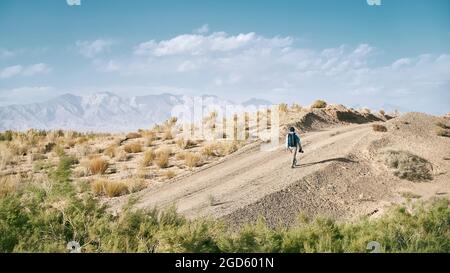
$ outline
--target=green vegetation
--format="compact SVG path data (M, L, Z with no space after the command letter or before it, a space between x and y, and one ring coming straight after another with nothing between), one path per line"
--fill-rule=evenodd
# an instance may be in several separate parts
M311 108L325 108L327 105L327 103L323 100L316 100L311 106Z
M368 241L378 241L385 252L450 252L450 214L449 201L444 199L435 201L430 205L422 204L409 211L404 208L398 207L375 221L365 218L353 223L339 223L332 220L319 218L313 220L302 217L294 227L287 229L271 229L261 220L253 225L247 225L239 231L231 231L224 223L206 220L188 220L177 214L173 208L162 212L155 211L130 210L133 200L128 205L122 214L114 216L106 212L106 207L100 204L89 191L84 191L75 187L70 179L71 166L74 162L72 158L63 155L57 167L48 171L52 186L35 185L7 193L0 201L0 252L67 252L66 246L71 240L79 241L83 252L365 252Z
M393 174L399 178L404 179L415 182L423 182L428 181L433 179L432 172L431 174L432 167L430 163L425 159L406 151L399 151L389 150L381 153L382 160L389 168L393 170Z

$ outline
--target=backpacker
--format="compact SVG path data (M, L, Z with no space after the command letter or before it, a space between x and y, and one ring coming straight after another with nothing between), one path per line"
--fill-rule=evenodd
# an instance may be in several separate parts
M298 143L297 142L297 135L294 133L289 133L288 136L288 146L291 147L296 147Z

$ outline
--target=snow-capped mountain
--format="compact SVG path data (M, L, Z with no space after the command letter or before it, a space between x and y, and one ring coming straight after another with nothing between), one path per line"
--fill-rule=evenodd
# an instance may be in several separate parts
M13 105L0 107L0 131L9 130L26 130L31 128L42 129L62 129L84 131L107 132L130 131L140 128L148 128L153 124L162 122L172 116L172 111L175 106L184 105L190 108L193 106L193 98L188 96L167 94L140 96L129 98L123 98L115 94L106 92L82 96L66 94L44 102L24 105ZM210 105L218 105L222 107L226 105L237 105L236 103L213 96L206 95L195 98L196 102L200 99L204 107Z

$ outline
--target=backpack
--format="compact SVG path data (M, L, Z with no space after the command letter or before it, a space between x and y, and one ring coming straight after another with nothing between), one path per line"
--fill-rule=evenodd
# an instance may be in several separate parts
M297 135L294 133L289 133L288 136L288 146L291 147L296 147L298 143L297 142Z

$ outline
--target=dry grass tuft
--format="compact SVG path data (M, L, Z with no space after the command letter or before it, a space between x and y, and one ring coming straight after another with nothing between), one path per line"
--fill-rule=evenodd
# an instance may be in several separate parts
M169 171L164 172L164 174L163 174L166 179L171 179L175 177L176 176L176 172L171 170L167 170Z
M144 156L141 163L142 166L146 167L151 165L155 159L156 156L154 150L152 149L148 149L144 154Z
M131 143L124 146L124 151L128 153L138 153L142 152L142 145L140 143L136 142L135 143Z
M176 143L179 148L184 149L188 149L196 145L197 144L193 141L188 139L186 141L184 138L181 138L177 139Z
M116 157L118 153L117 148L118 150L118 146L115 144L109 146L104 150L103 154L104 154L110 157L111 158L112 158Z
M130 155L125 151L123 149L119 149L116 156L116 160L118 161L125 162L123 161L128 161L130 159Z
M18 189L20 185L20 177L18 176L6 176L4 177L0 177L0 197L2 197L6 196L11 193L15 193Z
M279 111L283 113L287 113L288 111L288 105L286 103L282 103L278 105L278 107Z
M207 144L203 147L202 152L203 155L207 156L222 157L230 154L238 150L239 148L239 143L235 141L219 141L221 142L216 142Z
M445 123L440 121L441 122L437 122L436 125L437 126L443 129L450 129L450 126L446 124Z
M443 129L439 128L441 129L437 129L436 133L438 136L445 137L450 137L450 130L448 129Z
M115 197L139 191L146 187L145 181L141 179L133 179L114 181L109 181L105 179L99 179L91 183L91 189L95 195L111 197Z
M311 106L311 108L325 108L327 105L327 103L323 100L316 100Z
M133 139L140 138L143 136L139 133L135 132L131 132L126 135L126 139Z
M188 152L190 153L186 153L184 157L185 163L189 168L191 168L196 167L200 165L202 161L202 158L200 154L196 153L192 153Z
M106 171L109 165L108 161L100 157L94 157L96 158L92 158L89 162L89 171L93 174L104 174Z
M386 132L388 131L386 127L386 126L379 124L374 124L372 125L373 131L380 132Z
M163 136L163 140L169 140L173 139L172 130L171 128L168 128L164 130Z
M169 164L169 160L171 152L170 148L159 148L155 153L155 157L154 162L158 167L163 168L167 168Z
M109 197L116 197L128 193L128 188L126 184L122 181L109 181L102 179L101 180L97 180L92 183L91 187L94 194L99 195L105 195Z
M302 109L302 108L299 104L295 103L293 103L291 107L292 110L296 112L300 112Z

